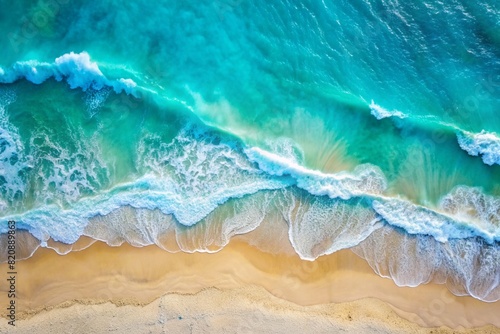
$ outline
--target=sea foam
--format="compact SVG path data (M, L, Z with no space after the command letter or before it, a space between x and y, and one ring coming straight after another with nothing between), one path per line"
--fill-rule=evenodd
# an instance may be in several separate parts
M344 172L328 174L306 168L294 160L254 147L246 147L210 133L191 128L185 128L168 144L152 144L161 140L147 133L137 149L139 155L137 168L143 176L87 197L80 197L72 192L65 194L66 188L61 188L61 192L76 201L67 209L56 205L43 205L22 214L7 217L20 222L37 237L44 241L50 236L56 240L71 243L79 237L90 219L98 215L104 216L121 207L130 206L138 209L159 210L164 214L173 216L180 225L194 226L223 204L230 200L240 200L252 194L274 190L303 189L309 197L300 201L293 199L282 200L280 205L290 227L290 239L300 256L309 259L357 244L371 233L380 221L405 230L408 234L429 235L439 242L480 236L489 244L499 240L500 228L491 218L498 205L498 199L484 195L478 189L472 190L461 188L443 198L442 206L434 210L417 205L405 199L388 197L383 194L387 184L383 175L375 166L358 166L352 173ZM58 173L48 179L51 183L63 185L71 181L75 189L89 185L86 180L75 179L66 181L57 179L67 174ZM323 248L313 247L323 234L329 235L332 242L328 245L323 241ZM65 159L64 151L56 147L61 153L58 157ZM485 210L477 203L489 203ZM292 216L285 207L295 210ZM314 236L309 231L315 230L320 234ZM457 206L472 210L458 210ZM354 236L347 231L357 231ZM468 213L475 210L475 217ZM68 219L73 225L64 224Z
M453 130L456 134L460 148L472 156L480 156L486 165L500 164L500 137L495 133L484 130L478 133L475 133L463 130L452 124L440 121L436 118L431 116L421 117L419 118L425 118L426 122L430 122L447 129ZM373 100L369 106L371 114L379 120L390 117L395 117L401 119L409 118L409 116L397 110L390 111L376 104L375 104Z
M500 164L500 139L497 134L483 130L479 133L473 133L465 131L461 133L457 133L458 142L461 148L466 151L469 155L476 156L480 155L484 163L490 165L496 164Z
M498 199L484 194L477 188L458 187L443 198L438 208L434 210L419 206L404 199L387 197L382 194L385 188L380 172L374 174L378 181L370 181L371 174L363 175L366 168L350 173L328 174L306 168L295 160L253 147L246 147L205 131L188 128L183 130L168 144L150 145L159 139L149 134L145 135L138 149L140 158L138 168L144 175L128 183L124 183L90 197L83 197L66 208L56 205L46 205L3 218L17 220L19 229L27 230L47 247L50 238L70 245L83 235L115 245L125 242L138 246L155 244L170 252L215 252L227 245L232 237L256 230L266 220L283 220L288 229L288 239L295 252L303 259L311 261L321 256L352 247L381 275L393 278L398 285L411 286L433 281L442 283L448 281L453 291L458 294L470 294L483 300L493 301L498 299L498 282L494 281L498 274L493 263L498 255L497 245L499 233ZM477 279L472 275L476 272L486 275L489 281ZM0 224L0 233L6 233L6 227ZM405 229L405 233L396 232L397 228Z
M386 179L378 168L372 165L360 165L351 173L345 172L341 172L334 174L329 174L305 168L294 161L256 147L251 147L244 150L250 161L257 163L261 170L271 175L278 176L292 176L296 181L296 185L312 194L320 196L326 195L332 198L337 198L348 199L354 196L359 196L382 193L386 187Z
M84 52L78 53L71 52L56 58L53 63L41 62L36 60L20 61L16 62L9 68L0 68L0 83L12 83L21 79L25 79L35 84L40 84L51 78L60 81L65 80L72 89L79 88L85 91L91 88L98 90L104 87L111 87L117 94L123 92L138 97L137 85L132 79L120 78L115 80L109 79L102 73L97 63L92 61L88 53Z
M109 184L110 172L102 154L101 149L95 138L87 138L78 130L74 130L69 135L71 139L64 142L52 141L49 134L41 129L34 132L30 139L30 146L39 148L33 152L33 174L37 175L38 183L32 186L32 190L36 196L36 204L42 204L55 201L65 203L72 203L81 198L83 193L90 194L96 193L99 189L104 188Z
M488 243L492 243L500 239L500 237L498 229L493 230L483 228L471 222L463 221L456 217L449 216L445 213L441 213L412 203L407 201L393 198L389 200L375 200L373 203L374 210L386 221L391 225L396 227L403 228L407 233L412 234L429 235L439 242L446 242L451 239L461 239L479 236L486 240Z
M390 111L378 105L372 100L369 106L372 115L378 119L379 120L390 117L396 117L402 119L406 118L408 116L401 112L397 110Z
M172 214L181 225L191 226L199 222L219 206L231 199L244 197L261 191L284 188L293 184L293 178L273 178L261 172L246 159L245 155L223 141L213 143L216 139L202 133L198 134L187 130L181 132L170 144L160 145L155 149L145 151L144 147L137 148L143 164L138 166L145 174L131 182L117 185L111 189L103 190L90 197L81 197L68 208L57 205L42 205L21 214L9 215L6 219L18 220L20 228L27 230L40 240L45 241L50 237L57 241L72 243L78 239L91 218L99 215L104 216L121 207L128 206L140 209L159 210L164 214ZM90 184L82 179L67 179L79 165L71 166L71 158L61 148L56 147L61 153L58 159L70 159L63 162L54 160L55 172L48 177L47 181L61 187L61 192L67 196L76 196L75 191ZM70 166L58 173L57 168L63 164ZM0 233L6 233L6 226L0 226ZM71 183L73 187L62 187ZM81 175L90 175L88 172Z
M0 208L7 210L12 204L12 200L17 196L24 194L27 186L26 181L22 174L33 167L33 160L31 156L25 154L25 148L20 136L18 130L9 120L6 110L10 104L14 103L16 99L16 95L13 91L1 89L0 92L0 176L2 181L0 187L1 191L0 200Z
M356 247L352 248L355 253L367 260L376 273L383 277L391 278L399 286L415 286L432 282L446 285L456 295L470 295L478 299L489 302L494 302L500 300L500 269L498 262L500 255L500 248L498 243L489 244L480 238L450 239L447 243L442 243L427 235L413 235L400 232L388 225L376 230Z

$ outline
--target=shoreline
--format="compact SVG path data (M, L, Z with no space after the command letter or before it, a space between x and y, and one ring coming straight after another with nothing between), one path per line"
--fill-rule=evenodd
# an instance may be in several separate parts
M330 309L347 305L368 314L375 312L373 316L383 323L386 316L394 321L398 317L406 326L435 327L447 326L452 329L475 328L489 326L484 330L493 331L500 326L500 302L486 303L470 297L459 297L452 295L444 285L428 284L413 288L397 287L393 281L376 275L365 261L349 250L343 250L311 262L300 260L297 256L268 254L240 240L234 240L218 253L169 253L156 246L138 248L125 244L118 247L111 247L100 241L84 240L81 244L92 244L87 248L60 256L53 249L40 248L29 258L17 263L18 279L17 320L26 325L39 322L38 318L43 314L63 314L68 307L95 309L95 307L106 309L115 307L110 301L116 305L133 307L146 310L151 305L176 295L194 308L197 297L190 298L186 297L207 293L223 299L230 295L233 302L239 294L246 294L247 300L259 301L271 309L280 308L302 310L316 309L328 319L331 315ZM381 303L387 306L387 310L379 314L366 304ZM2 295L6 293L6 285L2 282L0 289ZM6 273L6 263L1 263L0 270ZM266 295L271 297L272 302L263 302ZM3 306L1 315L5 320L6 314ZM253 302L247 302L246 308L251 308ZM282 302L289 306L276 306Z
M225 290L208 288L194 294L167 294L146 305L114 304L109 302L98 304L68 303L49 310L44 310L34 315L30 319L19 322L16 329L25 332L47 333L62 332L81 333L113 331L120 333L128 332L141 333L259 333L263 332L282 333L330 333L335 332L358 333L411 333L456 334L456 330L445 327L433 328L425 328L402 318L386 303L374 298L367 298L351 302L303 307L273 296L261 287L249 286L244 288ZM498 328L491 326L471 329L458 329L462 333L487 334L499 333ZM0 331L5 326L0 325Z

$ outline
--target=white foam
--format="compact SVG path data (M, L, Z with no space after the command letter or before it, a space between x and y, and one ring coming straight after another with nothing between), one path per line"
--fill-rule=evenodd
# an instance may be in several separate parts
M382 193L386 187L386 179L378 168L372 165L361 165L356 168L353 173L341 172L334 174L328 174L318 171L305 168L294 161L256 147L251 147L244 150L249 160L258 164L260 169L268 174L276 176L290 176L295 179L296 185L312 194L320 196L326 195L332 198L337 198L348 199L354 196L362 196Z
M69 134L72 140L62 143L51 141L50 136L43 130L39 130L32 135L29 146L38 148L33 152L33 172L41 182L33 186L33 190L36 196L36 204L40 205L56 201L64 203L76 202L84 193L94 193L108 183L110 175L95 138L87 138L83 135L81 130L72 130Z
M79 88L85 91L90 88L98 90L104 87L111 87L117 93L125 92L134 96L138 96L137 85L132 79L120 78L115 80L109 79L102 73L97 63L92 61L88 53L84 52L78 53L71 52L57 58L51 63L33 60L16 62L11 68L2 68L0 72L0 83L12 83L21 79L25 79L35 84L40 84L51 78L60 81L64 80L69 84L72 89Z
M42 175L46 188L52 184L56 187L55 195L61 194L65 200L75 201L66 209L59 205L42 205L23 214L5 218L15 220L23 224L34 235L42 241L51 236L57 241L72 243L80 236L90 218L100 215L106 215L120 207L127 206L151 210L157 209L166 214L173 214L178 222L188 227L199 222L219 206L232 198L240 198L263 190L278 189L291 185L293 180L285 178L274 178L262 173L246 160L244 155L229 144L223 142L211 143L216 139L201 133L191 132L191 137L182 131L171 143L159 145L157 149L148 146L148 150L139 148L140 159L145 165L139 167L146 171L145 175L133 181L96 194L92 197L80 197L79 189L93 186L87 180L93 176L89 174L95 168L88 166L83 170L66 149L52 143L46 138L41 143L52 148L57 155L36 157L52 163L53 169L50 175ZM43 200L52 199L50 194L45 188L40 191L44 194ZM70 178L75 170L79 171L80 178ZM89 152L94 151L81 146L78 151Z
M61 81L64 77L72 89L79 88L86 90L91 86L96 89L101 89L105 84L106 79L96 63L91 61L88 53L84 52L77 54L71 52L71 53L63 55L55 59L53 66L54 71L53 74L56 80Z
M128 94L133 96L134 90L137 86L137 85L138 84L131 79L127 79L121 78L117 80L123 85L123 90Z
M473 133L465 131L457 133L458 142L461 148L466 151L469 155L476 156L480 155L484 163L490 165L496 164L500 164L500 137L496 133L488 132L484 130L479 133Z
M138 148L140 169L147 173L151 173L166 183L160 187L171 190L176 195L178 202L174 211L169 210L161 211L172 213L183 225L192 225L203 218L220 204L231 198L237 198L263 190L278 189L291 185L293 180L274 178L264 174L252 165L238 149L235 143L226 142L207 133L187 126L170 144L162 144L160 140L152 135L147 135ZM197 202L196 206L191 205L192 201ZM150 145L145 145L144 140L148 141Z
M463 130L452 124L440 121L434 116L421 116L417 118L424 118L427 122L431 122L452 130L456 131L459 146L470 155L475 156L481 156L484 163L489 165L500 164L500 137L495 133L483 130L479 133L474 133ZM390 111L376 104L372 100L369 106L372 115L376 117L378 120L390 117L396 117L400 119L403 119L409 116L397 110Z
M446 217L426 208L414 204L407 201L396 199L386 200L387 201L375 200L372 206L377 213L393 226L402 228L407 232L411 234L426 234L431 235L437 240L441 242L445 242L450 238L465 238L474 236L473 232L469 229L463 230L457 230L452 219Z
M355 246L370 235L374 230L381 227L380 220L373 210L363 204L363 199L348 202L338 199L333 199L323 196L302 195L299 191L283 190L284 197L280 204L282 214L289 226L288 237L295 251L302 259L312 261L320 256L331 254L337 251Z
M405 114L397 110L390 111L374 103L373 99L369 106L372 115L376 117L379 120L390 117L396 117L402 119L408 117Z
M289 160L294 163L299 164L303 163L305 154L301 148L291 139L286 137L280 137L275 139L265 141L266 149L270 152L278 155Z
M442 208L432 210L401 199L385 197L381 194L386 186L384 176L375 166L360 166L351 173L328 174L306 168L294 160L255 147L245 148L240 144L192 127L182 130L170 143L163 143L160 137L150 134L145 134L138 147L137 167L142 177L87 198L79 196L78 189L92 186L87 180L93 176L87 173L84 178L68 179L75 169L81 173L79 165L74 164L64 148L42 141L43 145L49 145L61 161L47 158L53 164L56 174L45 176L45 184L55 184L57 192L72 202L68 209L55 205L44 205L12 218L25 224L37 237L46 238L50 235L56 240L71 243L79 237L90 219L99 215L103 216L123 206L130 206L138 209L159 210L166 215L173 215L180 224L190 226L197 224L230 199L237 199L267 190L284 189L294 185L306 191L310 196L301 207L302 214L294 212L292 217L285 209L284 214L290 226L290 241L302 258L311 259L344 248L351 247L365 238L375 229L380 219L411 234L430 235L441 243L453 239L479 236L491 244L500 238L499 224L489 224L490 215L498 206L497 199L491 199L489 209L473 217L459 210L452 211L450 203L458 201L456 193L444 199ZM352 201L365 200L365 205L358 208L352 207ZM293 200L281 202L282 208L295 208L289 202ZM322 241L325 235L329 235L328 245ZM78 151L92 151L88 148L81 147ZM48 189L42 189L44 195L47 199ZM484 196L473 203L484 202ZM477 210L480 204L469 204ZM340 200L352 199L349 203Z
M17 128L10 123L6 111L8 105L15 102L16 96L13 91L1 89L0 92L0 176L5 181L0 187L1 192L0 201L6 210L8 207L7 203L11 202L16 195L24 194L26 190L26 180L22 177L23 172L32 167L32 157L24 154L24 146L22 142Z
M372 207L381 217L391 225L403 229L408 233L412 234L429 235L440 242L446 242L451 239L464 239L479 236L489 243L493 243L500 240L500 226L496 226L490 223L479 224L465 216L455 212L446 212L446 208L441 208L441 212L417 205L406 200L394 198L381 198L373 201ZM447 202L446 197L444 202Z
M483 193L480 188L476 188L463 186L458 186L440 200L440 208L445 212L464 221L472 222L475 225L487 231L492 235L500 235L500 199Z
M500 300L500 269L498 265L500 257L500 247L496 244L488 244L477 238L451 239L445 243L440 243L430 236L424 235L412 235L397 232L393 227L387 225L376 231L352 250L365 259L379 276L391 278L399 286L415 286L432 282L440 284L446 283L451 291L457 295L470 295L478 299L488 302L494 302Z
M86 226L91 218L99 215L104 216L121 207L128 206L140 209L159 210L166 215L173 214L180 223L186 226L192 226L204 218L220 205L232 198L239 198L266 189L280 188L287 185L282 182L253 183L225 190L214 189L214 193L209 197L199 197L195 194L186 197L174 192L175 184L172 180L164 180L152 175L147 175L133 182L121 185L93 197L82 198L68 209L55 205L46 205L31 210L22 214L10 215L4 218L8 220L15 220L41 241L47 240L50 235L54 240L66 243L73 243L81 236ZM6 226L2 225L0 229L0 233L7 233Z
M106 88L108 89L103 89L99 90L91 89L87 90L84 99L87 107L87 111L91 119L97 113L104 103L110 94L111 88Z

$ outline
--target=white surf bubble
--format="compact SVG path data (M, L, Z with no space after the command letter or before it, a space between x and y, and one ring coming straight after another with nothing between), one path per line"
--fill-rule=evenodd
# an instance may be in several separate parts
M175 183L170 180L164 180L152 175L147 175L131 183L124 184L92 197L85 197L72 204L70 208L66 209L58 205L45 205L21 214L7 216L5 219L16 221L41 241L46 241L50 236L56 241L67 243L73 243L81 236L90 219L97 216L104 216L121 207L128 206L139 209L159 210L166 215L172 214L180 224L187 226L191 226L199 222L207 216L214 210L231 198L240 198L266 188L279 188L284 186L283 182L259 183L238 187L222 192L215 189L213 194L207 198L198 197L194 194L186 197L179 193L174 192ZM6 226L0 226L0 233L6 233Z
M457 137L460 147L470 155L475 156L481 156L484 163L489 165L500 164L500 138L497 134L483 130L479 133L473 133L465 131L457 133Z
M187 126L173 141L167 144L161 142L158 137L147 135L141 142L138 149L140 168L145 172L151 172L160 178L164 184L159 186L170 190L176 195L177 203L173 213L180 223L187 225L192 225L203 218L220 204L231 198L237 198L263 190L272 189L277 189L291 185L293 180L285 178L274 178L264 174L249 161L241 151L236 142L225 141L218 136ZM196 207L192 205L192 201L197 203Z
M373 201L372 207L381 217L391 225L397 227L404 229L407 233L412 234L430 235L440 242L446 242L451 239L461 239L479 236L485 239L487 242L492 243L500 239L500 235L498 229L493 230L477 225L470 221L463 219L464 217L450 215L446 212L439 212L410 202L405 200L392 198L393 199L378 199Z
M257 163L260 169L270 175L277 176L289 176L295 179L296 185L314 195L322 196L326 195L332 198L337 198L348 199L355 196L361 196L382 193L386 187L386 180L379 168L372 165L360 165L351 173L345 172L341 172L334 174L328 174L318 171L309 169L298 164L294 161L256 147L251 147L244 150L245 153L250 161Z
M362 200L347 201L320 196L305 195L298 192L286 190L280 206L284 217L289 226L289 239L297 254L303 259L312 261L320 256L331 254L337 251L355 246L367 237L376 229L382 226L374 211L367 206L363 204Z
M133 96L134 90L137 86L137 83L133 81L134 80L128 78L128 79L121 78L117 80L119 81L117 82L121 83L123 88L122 89L128 94Z
M2 205L7 209L9 204L13 201L16 196L21 196L25 194L27 186L27 181L24 174L32 167L32 157L28 155L24 154L25 149L17 128L10 123L6 109L11 104L15 102L16 98L14 91L1 89L0 92L0 185L1 193L0 197Z
M379 120L386 118L392 117L396 117L402 119L406 118L408 116L401 112L397 110L390 111L374 103L373 99L369 106L372 115L378 119Z
M304 161L304 155L305 155L303 151L294 141L289 138L281 137L276 139L270 140L266 140L265 144L269 151L287 159L297 164L302 164Z
M480 188L476 188L463 186L458 186L445 196L441 200L439 205L442 210L455 217L470 222L493 235L500 236L500 198L484 194Z
M132 79L128 78L108 79L101 71L97 63L92 61L88 53L84 52L78 53L71 52L57 58L51 63L34 60L24 61L18 61L9 68L2 68L0 75L0 83L12 83L21 79L25 79L35 84L40 84L51 78L60 81L65 80L72 89L79 88L85 91L91 88L99 90L105 87L110 87L118 94L122 92L138 97L137 85Z
M474 133L463 130L452 124L446 122L440 121L433 116L421 116L415 118L424 119L428 122L433 123L447 129L455 131L460 148L472 156L480 156L486 165L500 164L500 137L495 133L484 130L478 133ZM408 118L409 116L397 110L390 111L376 104L372 101L369 107L372 115L376 117L379 120L390 117L395 117L401 119Z
M399 286L415 286L432 282L440 284L446 283L449 289L456 295L470 295L478 299L488 302L494 302L500 300L500 268L498 264L500 257L500 248L498 244L488 244L479 238L453 239L445 243L440 243L430 236L424 235L411 235L397 231L392 227L388 225L373 232L370 236L352 249L355 253L367 260L376 273L383 277L391 278Z
M32 185L37 204L42 205L47 203L58 202L63 204L75 202L85 194L91 194L95 193L109 182L109 171L103 159L96 138L86 138L79 129L73 129L70 134L71 139L63 142L51 139L49 134L41 128L31 136L30 143L32 148L33 164L33 176L35 181Z
M60 82L64 77L72 89L77 88L81 88L85 90L92 86L97 86L96 89L102 88L105 84L105 78L103 74L96 63L91 61L88 53L84 52L78 54L71 52L55 59L54 63L52 66L54 77Z

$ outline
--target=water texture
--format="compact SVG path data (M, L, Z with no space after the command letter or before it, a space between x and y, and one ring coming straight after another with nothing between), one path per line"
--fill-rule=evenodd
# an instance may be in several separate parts
M71 244L84 235L116 245L127 242L137 246L155 244L170 252L219 251L235 236L286 225L288 242L302 259L310 261L348 247L367 260L375 272L405 287L430 282L446 283L452 292L488 301L500 300L500 36L499 5L494 1L426 1L401 3L396 1L249 1L245 0L133 2L106 1L24 0L2 4L0 66L0 185L1 233L7 233L7 220L17 220L17 227L32 234L43 247L50 247L50 240ZM276 242L271 233L266 243Z

